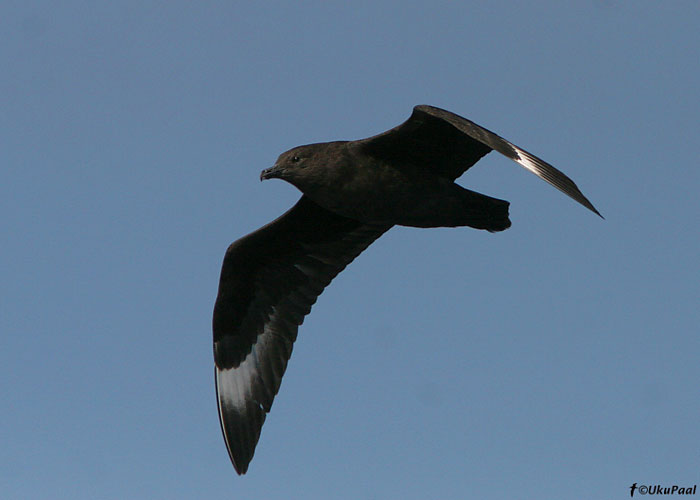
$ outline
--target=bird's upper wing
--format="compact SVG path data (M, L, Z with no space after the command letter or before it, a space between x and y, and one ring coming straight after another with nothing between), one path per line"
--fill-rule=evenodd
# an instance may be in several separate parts
M420 105L415 107L411 116L402 124L384 133L354 142L363 152L396 164L426 165L439 175L454 180L461 175L491 150L495 150L511 159L563 192L595 213L600 214L569 177L551 165L486 129L469 120L448 111L428 105Z
M265 417L279 388L300 325L323 290L337 274L376 239L391 227L386 225L368 225L328 212L303 195L295 206L276 220L235 242L228 248L223 263L213 319L215 372L220 422L230 457L238 474L244 474L252 458Z

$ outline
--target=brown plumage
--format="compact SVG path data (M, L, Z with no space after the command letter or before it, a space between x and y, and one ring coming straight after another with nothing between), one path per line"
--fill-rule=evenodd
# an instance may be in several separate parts
M465 226L499 232L509 227L508 202L466 190L453 181L493 149L517 162L595 213L600 214L566 175L545 162L470 121L445 110L423 105L415 107L411 116L406 122L382 134L362 140L325 143L297 147L281 155L274 166L261 172L261 179L281 178L296 186L304 194L295 206L276 220L233 243L227 250L223 264L213 320L215 366L220 422L230 457L237 472L245 473L252 458L266 416L278 391L300 325L323 290L337 274L375 240L394 225L421 227L450 227Z

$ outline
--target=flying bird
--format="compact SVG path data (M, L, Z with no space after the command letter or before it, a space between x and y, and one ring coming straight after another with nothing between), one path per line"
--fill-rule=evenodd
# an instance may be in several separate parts
M521 165L595 213L601 215L570 178L551 165L475 123L448 111L427 105L418 105L405 123L381 134L361 140L329 142L296 147L280 155L274 166L261 172L261 180L276 178L289 182L302 192L301 198L291 209L272 222L232 243L225 253L213 317L215 377L220 423L230 458L238 474L245 474L253 456L265 418L279 389L299 327L318 297L335 276L373 242L394 225L426 228L467 226L493 232L505 230L511 225L508 215L508 202L462 188L454 181L490 151L495 150Z

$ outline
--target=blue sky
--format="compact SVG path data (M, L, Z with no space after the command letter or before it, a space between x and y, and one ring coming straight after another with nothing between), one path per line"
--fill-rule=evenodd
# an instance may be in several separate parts
M0 126L2 267L0 298L0 492L3 498L43 499L338 498L626 498L631 484L700 484L700 312L698 133L700 8L696 2L180 2L5 2L0 9ZM304 325L248 474L238 478L229 462L217 422L211 346L211 313L226 245L283 213L300 196L292 186L278 181L258 182L259 171L271 165L280 152L303 143L367 137L401 123L419 102L441 106L484 125L567 172L607 219L601 220L505 158L491 154L458 181L464 186L511 202L512 228L500 235L466 229L393 229L362 254L322 295Z

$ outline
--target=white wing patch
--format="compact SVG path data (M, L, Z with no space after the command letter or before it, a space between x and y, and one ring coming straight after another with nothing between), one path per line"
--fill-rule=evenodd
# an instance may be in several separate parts
M538 164L533 161L533 156L511 143L510 144L518 154L519 158L517 162L527 169L539 176L542 174L542 170Z
M278 321L278 315L276 310L273 306L273 311L265 325L263 332L258 336L257 340L243 361L236 368L221 369L217 367L216 374L216 380L220 403L219 412L221 419L223 412L230 410L242 413L246 410L246 403L255 402L265 411L269 411L269 405L255 399L253 389L263 390L267 389L261 369L260 358L265 358L269 356L271 351L279 351L278 347L271 344L283 342L290 352L293 345L283 336L273 331ZM273 375L277 380L281 380L286 362L286 358L283 362L281 374L278 370L273 370ZM267 396L271 399L275 396L268 392Z

